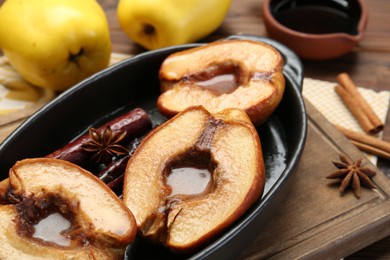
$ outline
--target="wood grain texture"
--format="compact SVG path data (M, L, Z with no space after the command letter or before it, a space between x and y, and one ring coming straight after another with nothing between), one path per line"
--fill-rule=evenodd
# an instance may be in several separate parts
M390 24L387 20L390 9L390 0L367 0L369 11L369 19L365 37L358 47L342 57L330 61L316 62L302 60L306 77L330 81L335 81L337 75L341 72L348 72L358 86L369 88L377 91L384 90L390 90ZM232 0L232 4L228 14L221 27L207 38L200 40L202 42L212 41L233 34L241 33L267 36L261 13L262 0ZM98 0L106 12L111 32L113 51L129 54L136 54L145 51L128 39L120 28L116 15L116 7L119 0ZM390 259L390 237L387 237L351 255L346 259ZM362 247L360 239L353 239L353 231L347 240L342 234L336 242L336 247L347 248L343 253L348 254L357 250ZM360 202L370 208L374 203L383 204L384 199L379 195L365 192ZM371 241L373 242L382 237L385 229L378 229L379 223L375 227L367 226L367 232L371 232L369 238L364 239L364 245ZM313 233L314 229L308 229L299 236L291 236L289 242L292 249L296 243L296 239L303 238L307 241L314 241ZM378 165L381 171L390 177L390 161L379 160ZM309 137L319 135L329 131L334 133L335 129L319 130L311 124L309 133ZM357 221L372 221L372 215L362 214L353 209L349 214L356 214ZM321 185L308 187L315 197L322 196L321 193L313 193L317 190L332 189L324 184L324 179ZM390 114L388 114L384 134L384 139L390 142ZM301 161L300 169L305 171L313 166L314 160ZM329 156L334 156L334 151L327 149L327 153L320 154L319 158L325 161L329 161ZM326 252L330 245L325 244L319 252ZM306 241L299 249L304 251L308 249ZM345 200L354 200L348 195L341 198ZM307 200L306 197L297 195L299 200ZM323 197L320 202L329 203ZM323 233L327 237L333 235L330 233ZM321 225L322 229L326 230L327 225ZM289 217L299 218L297 214ZM349 226L340 225L341 229ZM253 245L248 252L253 252ZM319 206L311 205L317 210ZM307 187L310 183L302 183ZM338 210L332 208L331 213ZM280 251L274 249L273 254ZM363 230L356 231L359 235ZM323 212L313 212L319 215ZM306 224L299 221L299 225ZM332 200L338 199L335 195ZM0 0L1 5L5 0ZM310 151L304 152L310 155ZM308 217L307 222L312 221ZM388 194L384 192L379 194Z
M339 132L310 104L306 102L308 112L309 126L307 141L303 155L293 178L291 189L288 197L281 206L279 211L259 236L239 258L248 259L340 259L390 234L389 216L390 206L390 181L383 173L378 171L374 179L379 188L375 191L363 188L361 198L357 199L350 190L340 196L338 191L339 183L325 178L329 174L337 169L330 161L338 161L338 155L343 154L354 160L362 157L362 153L358 150ZM362 163L370 168L377 169L366 158Z

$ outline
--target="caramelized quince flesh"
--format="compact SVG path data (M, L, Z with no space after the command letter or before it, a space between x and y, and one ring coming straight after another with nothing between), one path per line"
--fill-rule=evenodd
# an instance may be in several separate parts
M202 46L172 54L164 60L159 73L162 93L158 99L157 104L159 111L167 117L171 117L191 106L202 105L213 114L228 108L237 108L246 111L255 126L262 123L271 115L282 99L285 86L285 82L282 70L284 62L280 53L271 46L263 43L245 40L227 40L212 43Z
M1 196L0 214L2 219L0 227L0 258L7 257L14 259L25 259L45 257L56 259L68 258L87 259L112 259L123 258L125 247L134 241L136 233L136 224L133 216L129 210L117 196L105 185L92 174L77 166L66 161L49 158L37 158L19 161L11 168L8 179L2 182L0 186Z
M254 127L245 113L240 110L232 109L213 116L202 107L192 107L182 112L150 133L130 159L125 174L123 197L124 202L134 214L141 235L152 241L163 244L174 251L183 252L190 252L200 247L212 239L243 214L255 200L261 196L263 190L265 173L260 140ZM203 177L209 173L210 177L206 183L202 181L198 182L199 176L182 178L192 183L184 185L196 185L197 192L172 193L173 189L168 183L170 176L176 169L188 168L193 170L183 170L182 174L204 173Z

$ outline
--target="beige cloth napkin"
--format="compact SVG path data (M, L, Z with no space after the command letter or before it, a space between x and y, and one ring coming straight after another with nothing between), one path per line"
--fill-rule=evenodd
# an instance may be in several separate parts
M16 72L8 62L5 56L0 56L0 115L9 113L17 111L23 109L37 101L42 93L35 87L23 80L20 75ZM20 92L28 92L27 96L32 96L31 100L25 99L19 99L9 95L12 90L5 85L10 82L19 82ZM17 87L14 91L18 91Z
M348 129L360 132L364 132L359 125L356 120L343 103L337 94L334 89L336 84L335 82L331 82L308 78L304 78L303 85L303 96L318 110L333 124L340 125ZM364 88L359 86L358 89L362 95L372 107L375 112L384 123L385 123L389 107L390 91L385 91L377 92L370 89ZM377 157L375 156L368 155L369 158L375 165L377 161ZM378 138L382 138L382 134L378 134Z

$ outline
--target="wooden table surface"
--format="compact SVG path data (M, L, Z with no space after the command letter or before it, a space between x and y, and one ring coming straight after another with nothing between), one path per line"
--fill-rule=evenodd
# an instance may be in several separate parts
M367 0L369 11L369 20L364 40L360 44L359 46L345 56L333 60L317 62L303 60L303 63L306 77L331 81L335 81L337 75L341 72L348 72L357 85L378 91L383 90L390 90L390 23L387 22L390 9L390 0ZM230 35L239 33L252 34L262 36L267 36L261 13L262 0L233 0L228 14L221 27L216 31L205 39L201 40L203 42L219 39ZM113 47L113 52L132 54L136 54L145 51L128 39L121 29L118 22L116 15L117 0L97 0L101 4L106 12L110 28ZM390 259L390 236L353 254L345 258L347 259ZM384 173L390 177L390 162L383 160L379 160L378 166ZM390 116L388 113L384 135L384 139L390 142ZM0 0L1 5L5 0Z
M358 47L348 54L340 58L328 61L316 62L303 60L305 75L307 77L331 81L335 81L337 75L341 72L345 72L349 73L353 80L360 86L377 90L390 90L390 23L386 22L390 8L390 0L367 0L369 8L369 21L364 39ZM261 12L262 0L233 0L229 12L222 25L218 30L205 39L200 41L205 42L215 40L230 35L240 33L252 34L262 36L267 36ZM111 0L99 0L106 12L109 22L114 52L133 54L139 53L145 51L128 39L120 28L116 15L116 11L117 1ZM390 259L390 236L351 255L346 259ZM382 160L378 161L378 167L390 177L390 163ZM384 135L384 139L390 141L390 117L388 114Z

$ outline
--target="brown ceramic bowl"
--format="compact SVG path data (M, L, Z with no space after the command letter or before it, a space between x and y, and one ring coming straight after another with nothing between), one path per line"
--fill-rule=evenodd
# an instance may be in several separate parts
M368 19L368 9L365 0L263 0L263 4L262 9L264 21L269 37L274 39L284 44L293 50L300 57L304 59L315 60L325 60L335 58L345 54L358 45L359 41L363 38Z

